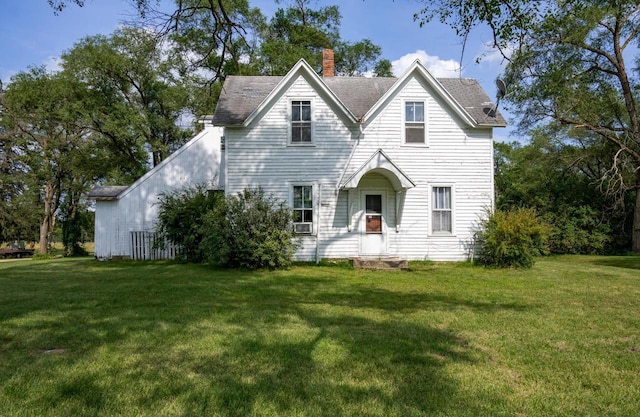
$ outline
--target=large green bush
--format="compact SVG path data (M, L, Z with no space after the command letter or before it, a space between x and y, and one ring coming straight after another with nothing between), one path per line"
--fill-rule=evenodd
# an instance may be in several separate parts
M203 226L206 237L204 241L203 249L209 262L218 265L251 269L268 268L282 268L290 265L295 248L294 235L291 225L291 211L289 207L270 196L266 196L261 188L246 189L234 196L228 196L222 204L217 205L215 209L206 214Z
M531 268L534 261L534 256L546 253L546 240L549 233L549 226L537 216L535 210L526 208L516 208L506 211L496 210L488 214L487 218L481 223L481 229L477 234L478 253L476 261L482 265L503 267Z
M549 213L544 217L552 227L549 237L549 248L552 253L561 254L596 254L605 252L605 246L609 241L609 236L611 232L611 228L607 222L603 221L599 212L589 206L579 206L577 207L565 207L557 213Z
M205 259L202 244L206 231L202 227L205 215L224 199L222 192L209 191L204 185L196 185L160 195L158 222L156 230L161 238L158 243L162 245L164 240L171 241L180 248L179 255L189 262L201 262Z

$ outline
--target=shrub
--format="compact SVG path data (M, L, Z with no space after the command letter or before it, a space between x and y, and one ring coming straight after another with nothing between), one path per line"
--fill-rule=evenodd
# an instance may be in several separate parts
M202 184L160 195L160 206L156 231L162 238L158 240L158 245L162 245L165 239L172 242L181 249L180 254L186 261L199 263L205 259L202 243L206 232L203 228L204 217L224 199L222 193L209 190Z
M482 265L502 267L530 268L533 264L534 256L546 253L546 238L549 232L549 226L537 216L535 210L526 208L517 208L506 211L497 210L488 214L487 219L482 222L481 229L476 236L479 249L476 261Z
M551 253L562 254L591 254L602 253L609 240L609 236L611 229L606 222L601 221L599 212L590 206L581 206L577 207L565 207L556 213L549 213L545 217L552 226L552 230L549 237L549 248Z
M250 269L268 268L272 269L290 266L295 247L294 236L291 226L291 211L289 207L270 196L266 196L261 188L254 189L246 189L234 196L228 196L225 201L207 214L204 220L204 228L206 237L204 244L207 260L211 263L228 267L238 267Z

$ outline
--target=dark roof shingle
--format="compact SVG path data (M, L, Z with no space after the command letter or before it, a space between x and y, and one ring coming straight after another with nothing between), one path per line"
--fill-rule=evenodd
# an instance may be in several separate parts
M284 77L278 76L229 76L225 81L213 118L213 124L221 126L237 126L242 124L276 87ZM321 79L325 84L350 111L357 119L361 119L396 82L397 78L334 77L333 77ZM465 109L478 125L485 126L506 126L506 121L499 111L495 111L495 106L477 81L469 78L444 78L438 80L444 88L460 106Z

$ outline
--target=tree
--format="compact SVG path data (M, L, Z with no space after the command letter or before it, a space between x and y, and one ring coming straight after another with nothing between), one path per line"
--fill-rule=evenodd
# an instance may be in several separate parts
M425 22L437 16L455 27L464 38L478 24L489 24L494 36L494 45L502 51L509 60L505 73L510 90L505 98L520 114L520 127L524 132L543 126L552 128L568 140L578 137L608 144L616 150L609 161L609 168L601 179L610 193L630 194L635 199L632 232L632 250L640 254L640 121L637 108L638 74L629 63L634 61L635 48L640 30L640 5L635 2L613 0L603 1L553 1L495 0L484 1L468 0L440 0L415 16Z
M380 62L376 63L376 59L381 55L381 48L377 45L373 44L369 39L365 39L356 43L340 42L335 46L335 50L337 65L337 71L338 75L351 76L361 76L368 72L381 65L380 68L384 68L384 63L380 64ZM373 73L377 75L374 70Z
M378 61L373 71L376 77L393 77L392 68L392 64L389 60L385 59L381 59L383 60Z
M5 115L3 93L0 89L0 242L5 242L19 240L36 240L39 220L35 215L36 201L26 188L25 177L26 169L22 161L20 150L15 144L15 132L10 126L10 121Z
M607 151L588 145L580 146L568 144L549 135L543 131L537 131L528 145L496 143L494 149L496 197L496 209L506 211L524 207L534 209L551 227L549 238L550 253L614 253L629 247L629 223L625 206L616 204L613 196L606 195L597 184L606 166Z
M240 73L243 59L250 54L251 37L256 34L251 31L263 23L263 16L259 9L250 7L248 0L225 0L213 1L191 0L175 0L175 10L168 14L155 8L153 0L136 0L136 6L144 25L152 25L158 34L168 37L183 53L189 64L192 71L197 69L210 85L223 79L226 75Z
M180 75L181 63L172 56L170 48L165 48L152 33L143 29L126 27L118 30L109 37L98 35L84 38L62 56L62 67L80 79L87 88L83 110L89 123L88 127L102 134L107 140L105 144L114 154L122 156L119 165L131 171L131 177L139 177L146 169L147 149L151 152L153 165L157 165L173 151L183 144L192 133L188 130L179 127L177 121L188 110L189 92L187 84Z
M79 7L83 7L85 2L83 1L85 0L47 0L49 5L51 6L54 11L55 14L57 14L63 10L68 4L69 3L78 5Z
M292 0L289 7L278 9L267 25L263 26L260 32L262 40L257 58L260 73L267 75L284 75L299 59L303 58L320 73L322 68L322 50L326 48L334 49L335 54L335 74L347 76L362 75L373 69L381 53L381 48L367 39L352 43L341 40L339 32L341 17L338 6L326 6L315 10L310 7L311 0Z
M322 49L327 48L333 48L339 41L340 14L338 6L329 6L314 10L309 8L310 0L294 0L290 7L278 9L262 33L262 41L259 54L261 63L262 72L267 75L281 75L286 73L299 59L303 58L320 73L322 66Z
M12 163L19 168L21 177L24 181L23 194L29 193L39 197L41 210L39 240L41 253L47 253L55 222L55 216L63 196L63 191L73 169L71 160L91 142L91 132L82 126L78 119L82 105L78 97L81 90L79 84L65 73L51 74L47 73L44 68L32 68L13 77L4 95L3 119L13 134L11 138L13 148L20 157Z

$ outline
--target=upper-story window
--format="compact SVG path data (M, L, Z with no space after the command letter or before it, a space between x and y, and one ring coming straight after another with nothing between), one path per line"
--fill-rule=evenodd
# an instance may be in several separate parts
M425 133L424 102L416 101L407 101L405 104L405 143L410 144L425 144Z
M311 101L291 101L291 144L310 144L312 141L312 130L311 107Z

